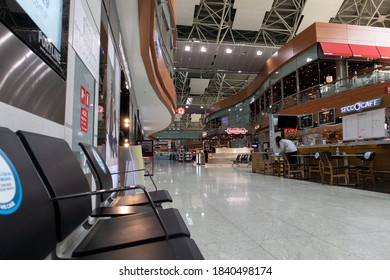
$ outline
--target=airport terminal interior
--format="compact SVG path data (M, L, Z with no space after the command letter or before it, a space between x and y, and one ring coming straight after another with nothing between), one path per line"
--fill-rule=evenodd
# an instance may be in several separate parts
M390 260L390 1L374 0L68 0L50 1L0 0L0 217L0 247L0 259L95 260Z

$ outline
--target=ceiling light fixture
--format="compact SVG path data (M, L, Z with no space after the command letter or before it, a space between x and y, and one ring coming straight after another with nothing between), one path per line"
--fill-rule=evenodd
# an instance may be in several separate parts
M232 53L232 49L230 48L228 48L224 51L228 54L231 54Z
M256 53L257 56L260 56L264 53L260 50L258 50Z
M206 52L207 50L207 48L203 46L201 48L201 52Z
M187 45L186 47L185 45L185 51L187 51L187 52L191 50L191 47Z

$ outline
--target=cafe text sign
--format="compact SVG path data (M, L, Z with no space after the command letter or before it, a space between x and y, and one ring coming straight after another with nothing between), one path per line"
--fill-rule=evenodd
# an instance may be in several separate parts
M378 99L374 99L367 101L359 101L352 105L349 105L341 108L341 113L360 112L366 109L368 109L380 106L382 101L382 98L376 98Z

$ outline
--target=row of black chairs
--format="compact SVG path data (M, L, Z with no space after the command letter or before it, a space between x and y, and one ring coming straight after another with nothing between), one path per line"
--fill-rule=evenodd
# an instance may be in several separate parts
M173 208L162 209L162 203L172 200L168 192L157 190L149 192L142 186L131 186L119 189L112 189L111 172L94 146L82 145L91 167L100 187L106 188L91 192L88 181L68 144L64 140L19 130L16 134L7 128L0 128L0 191L2 195L0 209L0 225L1 229L0 248L0 259L164 259L204 259L177 209ZM115 206L99 207L92 212L91 196L118 193L137 189L142 193L117 196Z
M247 167L251 165L252 163L252 154L238 154L236 157L236 159L232 160L232 167L236 166L234 165L240 166L238 165L243 164L247 165Z

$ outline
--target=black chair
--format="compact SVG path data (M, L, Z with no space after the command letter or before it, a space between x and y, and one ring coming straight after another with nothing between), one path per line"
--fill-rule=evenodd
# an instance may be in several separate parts
M6 210L1 210L0 221L1 234L0 243L0 259L7 260L21 259L25 260L51 258L59 258L56 254L57 240L60 229L57 225L68 222L65 220L59 221L54 204L48 192L18 137L9 129L0 127L0 160L7 176L12 175L16 182L14 192L15 196L11 197L13 207L9 205ZM158 241L114 250L86 256L81 259L101 259L105 260L124 259L204 259L193 239L182 237L169 240ZM67 229L70 233L78 226L74 224ZM3 182L8 178L2 178Z
M109 168L106 164L103 158L99 152L94 146L84 143L79 143L79 144L87 158L88 164L97 182L98 186L102 189L111 189L113 185L111 173ZM147 198L143 193L139 193L116 197L114 202L115 206L128 206L147 205L149 202ZM172 202L172 198L168 191L164 190L158 190L151 176L150 177L156 190L148 192L148 193L155 205L160 205L165 202ZM143 169L141 170L136 170L124 171L127 172L141 172L146 171Z
M95 192L90 191L88 182L69 146L65 140L18 130L17 134L21 140L35 167L43 181L54 203L56 217L57 237L57 242L63 242L67 236L82 224L88 231L85 238L72 251L72 257L88 257L92 255L118 249L183 237L189 237L190 233L177 209L169 209L157 210L150 199L153 213L141 213L108 219L100 219L91 225L88 221L91 211L91 195L97 195L105 191L100 190ZM145 190L145 197L151 198ZM114 189L106 192L118 191ZM138 185L137 188L144 189Z
M232 167L235 165L239 165L241 161L241 157L244 155L241 154L239 154L237 155L235 160L232 160Z

